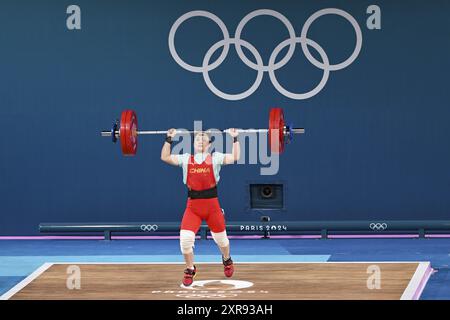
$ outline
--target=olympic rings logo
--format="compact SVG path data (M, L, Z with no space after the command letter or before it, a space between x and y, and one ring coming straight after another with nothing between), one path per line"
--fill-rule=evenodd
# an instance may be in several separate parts
M154 224L156 225L146 225L144 224L140 226L140 229L145 232L156 231L158 230L158 225Z
M331 71L343 70L355 61L362 49L362 34L359 24L348 12L335 8L328 8L317 11L309 17L303 26L300 37L296 36L293 26L287 18L279 12L268 9L255 10L246 15L239 23L236 29L234 38L230 37L228 30L223 21L217 16L207 11L200 10L187 12L177 19L170 30L168 40L169 49L173 58L182 68L195 73L202 73L205 83L214 94L226 100L240 100L248 97L258 89L264 76L264 72L268 72L270 80L278 92L291 99L300 100L311 98L317 94L323 89L327 82ZM330 14L338 15L346 19L353 26L356 36L356 45L351 55L345 60L336 64L330 64L328 56L320 45L307 37L308 31L312 23L319 17ZM201 66L193 66L181 59L175 47L175 34L182 23L193 17L205 17L216 23L222 31L223 39L211 46L205 55ZM266 15L274 17L281 21L288 30L289 38L278 44L271 54L266 66L259 52L250 42L241 39L241 34L246 24L252 19L261 15ZM297 42L301 45L302 51L311 64L323 71L323 77L314 89L304 93L295 93L287 90L280 84L276 76L275 71L285 66L293 56ZM243 92L236 94L225 93L217 88L210 79L209 72L221 65L226 58L231 44L235 46L236 52L244 64L257 72L256 79L249 89ZM255 59L256 63L252 62L243 52L242 47L248 49ZM320 54L322 62L317 60L310 52L309 46L313 48ZM280 61L276 62L280 52L287 46L289 47L287 53ZM211 57L219 48L223 48L221 53L217 60L211 62Z
M379 231L382 230L386 230L388 226L387 225L386 223L371 223L369 226L370 229Z

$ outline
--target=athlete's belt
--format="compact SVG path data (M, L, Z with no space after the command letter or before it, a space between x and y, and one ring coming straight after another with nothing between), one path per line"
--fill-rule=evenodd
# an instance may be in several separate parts
M218 197L217 188L217 186L214 187L209 189L197 191L195 190L188 189L188 197L191 199L205 199L214 198Z

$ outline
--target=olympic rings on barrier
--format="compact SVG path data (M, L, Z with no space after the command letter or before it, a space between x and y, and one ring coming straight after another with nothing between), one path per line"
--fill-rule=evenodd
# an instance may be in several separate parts
M140 226L140 229L143 231L148 232L153 231L157 231L158 229L158 225L144 225L144 224Z
M177 19L170 30L168 39L169 49L173 59L183 68L194 73L202 73L205 83L214 94L226 100L241 100L253 94L258 88L263 78L264 72L268 72L271 81L275 88L283 95L292 99L299 100L307 99L319 93L327 83L330 71L343 70L356 60L362 48L362 34L359 24L348 12L335 8L328 8L317 11L309 17L302 28L300 37L296 37L294 28L287 18L279 12L268 9L262 9L251 12L244 17L237 26L234 39L230 37L227 27L219 17L207 11L200 10L187 12ZM330 64L327 54L319 44L306 37L312 23L320 17L329 14L337 15L347 19L354 29L356 36L356 44L352 53L345 61L335 64ZM175 35L180 25L187 20L194 17L205 17L215 22L222 31L223 39L212 45L204 56L202 66L194 66L187 63L179 56L175 46ZM259 52L252 44L240 38L242 31L247 23L252 19L262 15L271 16L281 21L288 30L289 38L281 42L272 53L266 66ZM321 80L315 88L305 93L293 93L283 88L276 78L275 71L285 66L293 56L297 42L300 43L303 52L308 61L316 67L323 70L323 75ZM237 94L228 94L218 89L210 79L209 72L221 65L226 58L231 44L235 46L237 54L244 64L258 72L255 81L248 90ZM313 47L320 55L322 62L318 61L310 52L308 46ZM289 46L287 53L280 61L276 62L277 55L287 46ZM252 62L243 52L242 47L248 49L255 59L256 63ZM214 53L222 47L223 48L219 57L210 64L210 60Z
M377 231L381 231L386 230L388 226L387 225L386 223L370 223L369 228L372 230Z

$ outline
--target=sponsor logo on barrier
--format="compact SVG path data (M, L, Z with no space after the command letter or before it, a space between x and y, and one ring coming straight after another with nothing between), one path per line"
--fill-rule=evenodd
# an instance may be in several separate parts
M140 226L140 229L145 232L157 231L158 229L158 225L154 224L156 225L144 225L144 224Z
M168 290L164 291L160 290L151 291L152 294L171 294L177 297L186 298L203 298L210 299L233 298L239 296L239 294L266 294L270 292L263 290L247 290L255 284L251 282L239 280L204 280L200 281L195 281L191 286L187 287L180 285L183 290Z
M388 227L389 226L385 223L370 223L369 227L371 230L378 231L382 231L387 229Z
M316 95L325 87L331 71L341 70L352 64L358 56L362 47L362 33L359 25L355 18L346 11L335 8L328 8L317 11L308 18L302 28L300 36L296 35L293 25L284 15L274 10L262 9L253 11L246 15L239 23L234 34L234 38L230 36L228 29L222 20L211 12L198 10L185 13L176 20L170 30L168 40L170 52L173 58L182 68L195 73L201 73L208 88L217 96L227 100L240 100L248 97L258 89L263 79L264 73L268 72L270 80L277 91L289 98L297 100L307 99ZM309 29L315 20L326 15L337 15L346 19L354 29L356 36L356 44L348 59L336 64L331 64L325 51L318 43L307 37ZM201 66L194 66L187 63L181 58L175 46L175 34L182 23L193 17L205 17L216 23L223 33L223 39L211 46L203 58ZM226 58L231 44L233 44L239 57L245 65L257 72L256 80L250 88L243 92L236 94L228 94L218 89L212 82L209 72L220 66ZM281 21L287 29L289 37L277 45L271 54L268 63L264 64L260 52L249 42L241 39L241 34L246 24L253 18L264 15L273 17ZM280 84L274 72L285 66L292 58L297 44L300 44L303 53L310 63L323 71L322 80L311 90L304 93L295 93L287 90ZM211 59L219 48L223 48L221 53L215 61L211 62ZM254 62L246 56L242 48L246 48L254 57ZM317 60L311 53L310 46L319 54L321 61ZM277 59L279 55L288 46L288 50L283 58Z
M288 229L289 228L285 225L240 225L240 231L287 231Z

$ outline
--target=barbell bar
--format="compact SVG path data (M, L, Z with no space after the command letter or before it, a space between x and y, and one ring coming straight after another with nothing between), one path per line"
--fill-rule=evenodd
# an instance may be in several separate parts
M163 135L167 134L167 130L138 130L138 125L136 112L128 108L122 112L120 121L116 120L110 130L105 130L101 131L101 137L111 137L114 143L120 139L122 149L122 153L126 156L132 156L137 154L137 135ZM238 133L268 133L271 152L280 153L284 151L285 145L290 143L293 139L293 134L305 134L305 128L294 128L291 123L286 125L284 118L284 113L282 108L271 108L269 115L269 128L257 129L238 129ZM199 132L222 133L227 133L228 129L224 130L216 129L211 129L207 130L177 130L177 134L194 134Z

